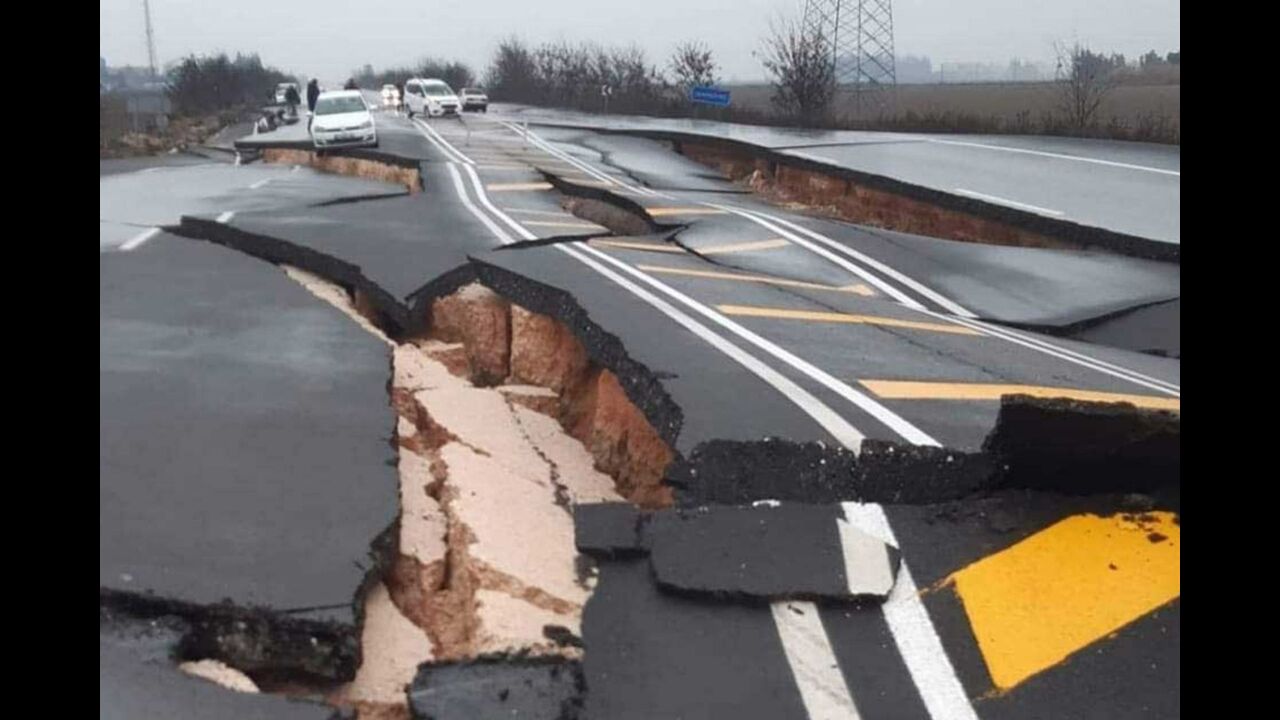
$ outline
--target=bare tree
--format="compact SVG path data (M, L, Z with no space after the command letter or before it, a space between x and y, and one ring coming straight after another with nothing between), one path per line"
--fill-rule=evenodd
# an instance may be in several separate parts
M686 41L678 44L669 61L669 66L676 85L686 94L694 87L713 85L718 83L717 66L713 59L711 50L699 41Z
M486 84L490 92L495 98L507 101L527 102L537 98L539 88L537 68L533 53L518 37L512 36L500 42L486 75Z
M1108 58L1099 53L1094 53L1077 43L1069 47L1061 44L1054 45L1058 60L1058 71L1057 86L1059 98L1059 107L1071 127L1077 130L1083 130L1094 124L1099 106L1119 83L1115 71L1115 58Z
M765 39L763 63L770 76L774 90L772 101L776 108L799 119L811 120L824 117L830 108L835 88L832 55L829 43L821 34L803 29L793 20L778 20L771 24L770 35Z

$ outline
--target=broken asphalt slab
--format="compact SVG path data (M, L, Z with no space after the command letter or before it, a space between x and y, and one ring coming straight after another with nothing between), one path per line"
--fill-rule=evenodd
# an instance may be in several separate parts
M409 689L409 700L413 717L422 720L471 720L475 718L526 718L530 720L576 720L582 716L583 681L579 662L555 658L493 656L466 663L446 664L423 664Z
M100 585L107 591L206 605L223 601L275 611L315 609L317 616L355 625L354 599L374 564L370 545L396 518L398 482L389 440L396 422L387 397L389 349L336 310L317 300L272 265L211 244L162 236L133 252L100 254Z
M298 701L275 695L234 691L204 679L190 676L178 668L180 643L189 628L179 619L131 620L102 612L100 622L100 674L99 705L101 720L130 720L143 717L178 717L200 720L334 720L340 716L333 708L316 702Z
M677 593L719 598L865 600L883 599L892 588L900 558L897 550L849 525L838 504L816 505L763 501L749 507L711 506L665 510L643 514L627 503L581 504L575 508L576 545L580 551L605 559L616 559L648 553L657 585Z
M656 512L646 527L650 542L650 560L656 582L667 590L725 597L783 599L883 600L892 589L899 560L897 550L847 524L838 505L762 504L752 507L707 507Z
M483 283L529 310L556 317L576 334L596 361L612 370L619 355L657 380L658 386L683 413L677 437L667 436L665 420L650 413L652 405L644 395L633 395L629 383L639 370L615 371L631 398L678 453L687 453L701 441L719 438L754 440L769 436L786 436L802 440L834 440L784 395L769 388L758 377L659 310L554 246L481 254L475 258L496 271L481 269Z
M646 559L601 559L599 584L584 613L586 705L590 717L805 717L805 709L796 685L796 672L780 639L781 622L808 623L807 614L816 611L838 663L837 669L862 717L928 718L922 693L935 693L939 677L913 679L902 653L903 600L891 598L888 605L776 603L771 607L664 591ZM964 610L950 589L939 586L948 575L1016 544L1065 519L1082 515L1108 517L1140 509L1158 512L1177 504L1172 496L1074 496L1019 490L949 503L877 506L842 505L844 515L854 526L879 536L867 523L882 513L900 544L933 625L966 695L981 717L1027 720L1045 717L1045 707L1062 708L1063 717L1177 717L1177 695L1179 604L1176 600L1073 653L1009 692L993 693L987 667ZM1140 568L1124 566L1118 572L1141 572ZM1081 597L1091 607L1099 597Z
M586 685L586 717L618 720L683 717L805 718L805 711L767 608L668 595L654 585L646 559L601 563L598 587L584 609L583 628L586 651L583 667Z
M1180 268L1179 264L1119 256L1108 252L1003 246L926 237L878 228L863 227L826 218L811 218L807 226L841 243L866 253L986 319L1023 326L1064 327L1153 302L1163 301L1180 296Z
M999 458L1005 467L1003 484L1007 486L1053 490L1078 494L1125 491L1140 492L1171 485L1180 485L1180 414L1167 411L1139 410L1125 403L1088 403L1065 399L1045 399L1019 395L1003 396L997 422L984 444L984 451Z
M700 445L668 467L664 481L675 489L676 504L686 507L713 504L747 504L755 501L929 503L957 500L1004 488L1036 489L1078 495L1100 492L1142 492L1161 487L1180 485L1180 413L1141 409L1125 403L1101 403L1007 395L1002 398L994 427L989 431L979 452L866 439L857 455L847 449L818 442L799 443L774 438L756 442L714 440Z
M649 518L631 503L589 503L574 506L575 547L583 553L611 558L640 554L648 550L642 525Z
M677 503L685 507L712 504L742 504L765 500L823 503L851 500L885 502L924 502L959 498L994 486L998 464L993 457L978 453L870 439L863 440L859 455L847 449L819 442L797 443L775 437L753 442L714 440L697 446L686 457L677 459L668 469L665 481L675 488Z
M100 180L100 220L106 223L138 226L136 233L148 227L177 223L184 214L217 214L229 211L240 212L302 206L335 200L406 192L403 187L375 181L321 174L307 168L299 168L296 172L284 165L237 166L206 161L195 165L161 166L152 170L103 176ZM105 235L99 245L108 244Z

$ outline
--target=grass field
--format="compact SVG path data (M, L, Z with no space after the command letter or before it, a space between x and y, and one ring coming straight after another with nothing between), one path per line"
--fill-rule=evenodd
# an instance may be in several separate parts
M943 132L995 132L1068 134L1060 121L1058 90L1053 83L901 84L888 99L888 111L874 121L870 118L856 119L853 98L847 94L838 95L833 115L833 125ZM1104 100L1097 113L1096 126L1083 133L1091 136L1173 143L1180 143L1180 83L1155 84L1131 82L1117 86ZM731 86L734 106L744 113L771 113L771 88L764 84Z

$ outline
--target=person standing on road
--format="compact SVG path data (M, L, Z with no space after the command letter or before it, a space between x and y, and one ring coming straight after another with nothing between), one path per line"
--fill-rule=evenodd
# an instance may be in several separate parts
M286 91L285 100L288 110L288 116L296 118L297 107L300 105L301 101L296 87L290 85Z
M318 81L313 78L309 81L307 88L308 120L308 131L310 130L315 108L320 92Z

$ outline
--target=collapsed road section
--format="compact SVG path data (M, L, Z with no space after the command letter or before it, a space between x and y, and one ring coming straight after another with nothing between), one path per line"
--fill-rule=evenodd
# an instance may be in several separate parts
M1012 344L835 284L854 304L786 311L847 320L830 333L749 329L716 315L816 297L830 288L751 280L746 291L662 286L620 259L628 252L681 256L683 272L738 274L697 232L725 210L667 205L639 192L631 204L555 173L485 184L475 170L423 159L418 171L460 194L439 196L436 181L411 196L240 215L229 221L188 216L135 251L102 259L103 509L101 623L103 654L125 671L103 672L103 701L126 710L154 696L183 716L183 692L210 694L209 716L499 717L1041 717L1068 706L1086 715L1177 716L1181 464L1177 399L1091 390L1076 400L1026 385L1027 376L1084 377L1067 362L1006 363ZM861 367L1003 373L982 409L920 411L943 442L904 442L897 425L878 425L888 405L840 406L849 356ZM766 336L813 359L786 366ZM889 375L857 385L869 392L904 392ZM493 227L519 228L522 241L493 246ZM140 529L137 512L164 515ZM543 193L523 203L498 194Z

